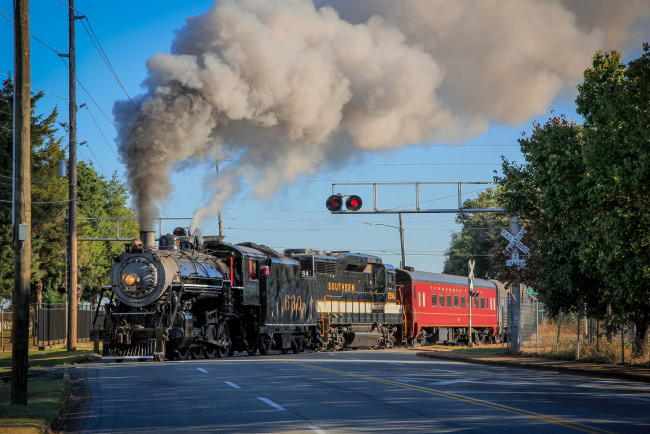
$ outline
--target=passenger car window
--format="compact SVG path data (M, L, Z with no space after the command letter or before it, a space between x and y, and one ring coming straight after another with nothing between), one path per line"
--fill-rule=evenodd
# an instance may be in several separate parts
M484 309L485 307L485 298L481 298L480 301L481 299L481 308Z
M457 308L459 307L459 297L460 296L456 295L454 297L454 307Z
M452 297L451 295L447 295L447 305L448 307L452 307Z
M445 302L444 296L442 293L440 296L440 306L443 307L445 306L444 300Z
M437 294L433 293L435 294L432 294L432 301L431 305L434 307L438 306L437 305Z
M465 296L461 296L461 308L466 308L466 298Z

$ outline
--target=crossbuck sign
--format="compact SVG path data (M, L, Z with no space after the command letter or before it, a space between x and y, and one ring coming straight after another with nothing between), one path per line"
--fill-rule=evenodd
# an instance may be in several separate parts
M509 241L509 243L506 247L505 252L511 251L511 259L506 261L506 266L525 266L525 260L519 259L519 255L518 250L525 254L526 254L531 250L520 241L526 233L526 229L522 229L515 235L513 235L506 230L501 231L501 235Z

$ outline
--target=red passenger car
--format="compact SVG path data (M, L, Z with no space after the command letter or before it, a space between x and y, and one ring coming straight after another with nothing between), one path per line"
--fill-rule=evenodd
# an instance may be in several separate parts
M403 307L405 336L408 344L415 345L422 345L426 343L441 343L454 344L458 342L468 343L470 311L468 277L398 269L396 277L399 290L398 297ZM490 281L475 278L474 289L479 295L471 298L471 322L473 333L473 342L494 342L497 335L498 299L497 285Z

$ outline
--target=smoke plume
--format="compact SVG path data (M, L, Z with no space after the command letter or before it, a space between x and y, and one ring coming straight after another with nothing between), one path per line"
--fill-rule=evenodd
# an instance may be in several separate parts
M255 196L267 196L302 174L312 174L331 162L344 160L357 153L401 147L426 141L457 141L485 132L489 123L516 125L544 112L563 86L577 82L596 50L606 48L622 49L646 25L650 8L645 0L631 0L627 2L538 0L360 0L356 1L264 0L220 0L202 15L188 18L184 27L177 32L169 53L156 54L147 63L146 93L133 100L116 102L114 112L118 125L118 145L143 227L152 227L158 204L171 193L170 172L215 158L231 161L217 177L205 183L212 199L196 212L193 225L219 211L226 200L240 193L243 183L250 185Z

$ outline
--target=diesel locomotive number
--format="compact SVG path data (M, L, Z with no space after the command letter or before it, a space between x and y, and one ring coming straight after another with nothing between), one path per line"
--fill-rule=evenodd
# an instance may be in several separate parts
M285 310L290 311L297 311L295 310L301 311L303 307L302 300L301 296L299 295L286 295L284 300L284 304Z

